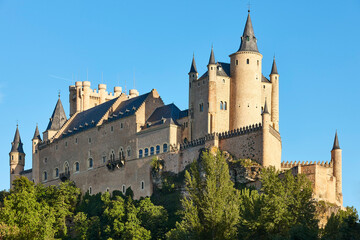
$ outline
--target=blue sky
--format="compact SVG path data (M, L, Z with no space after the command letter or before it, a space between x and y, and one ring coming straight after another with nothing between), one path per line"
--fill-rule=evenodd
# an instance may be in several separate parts
M9 153L17 122L26 153L26 169L31 168L31 140L37 122L41 132L45 130L56 102L59 89L65 110L69 114L68 87L76 80L86 80L86 74L93 87L102 82L107 84L110 89L117 85L132 88L135 73L135 88L144 93L156 87L165 103L174 103L183 110L188 106L188 72L194 51L199 74L205 72L212 43L217 61L229 62L229 55L238 49L246 18L248 1L168 1L0 1L0 106L2 133L0 140L0 189L9 189ZM340 145L343 150L343 183L344 205L353 205L360 210L360 179L358 175L360 164L358 149L360 131L356 124L360 118L359 103L360 81L358 75L360 67L360 4L358 0L303 1L253 0L251 4L251 16L260 51L263 55L263 73L266 77L270 73L272 58L275 53L280 77L280 129L283 147L282 161L329 161L335 130L338 130Z

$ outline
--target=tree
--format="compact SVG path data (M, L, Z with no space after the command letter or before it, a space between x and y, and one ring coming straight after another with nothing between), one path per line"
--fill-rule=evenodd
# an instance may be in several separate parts
M230 179L228 165L224 156L219 150L215 155L208 152L203 152L200 161L192 163L190 173L186 171L186 183L188 195L184 197L182 201L183 209L182 213L183 217L182 221L176 223L176 228L170 231L167 235L169 239L233 239L236 235L236 226L238 222L239 214L239 196L237 191L234 187L234 183Z

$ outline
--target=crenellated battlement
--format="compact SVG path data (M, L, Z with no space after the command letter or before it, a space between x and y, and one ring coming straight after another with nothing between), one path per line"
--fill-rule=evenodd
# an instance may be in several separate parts
M185 142L181 144L180 145L180 150L183 150L188 148L197 146L202 145L204 145L206 141L210 141L215 139L216 138L220 139L218 140L226 139L250 133L262 130L262 123L257 123L259 124L255 124L241 128L236 129L220 133L216 133L208 134L201 138L196 139L189 142Z
M314 161L307 162L309 161L294 161L288 162L288 161L286 162L281 162L281 168L292 168L298 166L316 165L326 167L333 167L333 163L331 162L325 161L327 162L322 161L321 163L321 161L315 162L317 161L312 162Z

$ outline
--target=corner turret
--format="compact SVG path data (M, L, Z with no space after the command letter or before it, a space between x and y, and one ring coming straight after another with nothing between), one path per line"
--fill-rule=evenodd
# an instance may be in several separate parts
M9 154L10 162L10 184L12 189L12 183L15 178L20 176L20 173L24 170L25 160L25 154L23 150L23 144L21 140L19 130L17 125L15 134L13 142L11 143L12 145L11 150Z
M40 181L39 170L39 159L38 146L40 142L41 144L41 139L38 127L38 125L36 125L36 127L34 135L32 141L32 174L33 180L36 184L37 183Z
M336 130L333 147L331 151L331 161L333 164L333 174L336 179L336 197L337 201L341 204L342 207L343 203L342 186L342 151L339 145L338 135Z
M198 74L196 66L194 54L193 53L193 57L191 67L189 73L188 72L189 78L189 79L190 84L189 82L190 86L192 81L196 81L198 78Z
M279 131L279 74L278 74L276 62L274 57L273 61L272 68L270 76L270 82L272 83L271 102L271 121L273 122L273 126L275 130Z

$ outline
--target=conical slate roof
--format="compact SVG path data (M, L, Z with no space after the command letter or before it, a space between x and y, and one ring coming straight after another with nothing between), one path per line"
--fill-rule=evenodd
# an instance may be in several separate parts
M190 72L188 73L197 73L197 70L194 56L193 54L192 64L191 65Z
M33 141L35 139L39 139L41 142L41 139L38 127L36 124L35 134L34 132Z
M257 44L257 40L254 34L254 32L250 16L250 12L249 12L244 30L243 35L241 38L241 43L240 47L238 51L248 51L259 52L258 49Z
M277 67L275 59L275 58L274 56L272 67L271 74L278 74Z
M336 132L334 141L333 148L332 150L339 149L340 149L338 138L337 131Z
M209 61L209 64L216 64L213 50L213 47L212 47Z
M15 152L24 153L23 148L23 143L21 141L20 135L19 133L18 126L17 126L13 142L12 141L12 145L11 152Z
M265 98L264 111L263 109L263 114L269 114L268 107L267 106L267 102Z
M67 120L67 118L62 104L60 98L59 98L56 105L46 130L60 130L60 129Z

